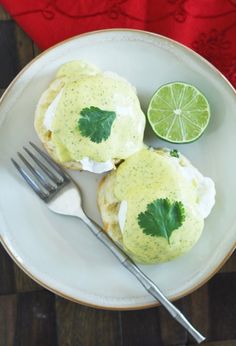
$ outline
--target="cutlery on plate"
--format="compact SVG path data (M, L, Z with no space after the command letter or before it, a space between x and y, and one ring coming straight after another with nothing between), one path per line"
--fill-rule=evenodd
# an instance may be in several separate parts
M72 178L43 151L30 141L31 148L33 146L34 151L24 147L25 151L32 160L25 159L27 158L19 152L18 156L27 168L27 170L13 159L11 159L15 167L28 184L34 191L47 205L49 209L56 213L77 217L85 223L92 232L115 256L125 268L129 270L150 294L162 305L163 305L173 318L183 326L193 337L199 343L203 342L205 339L190 323L185 317L163 294L154 282L144 274L129 256L102 230L103 229L87 216L82 207L82 200L80 191L78 186L73 182ZM33 160L34 164L31 163Z

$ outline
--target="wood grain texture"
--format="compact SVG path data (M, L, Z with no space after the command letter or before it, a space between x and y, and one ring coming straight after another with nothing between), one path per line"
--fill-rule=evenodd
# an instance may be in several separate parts
M87 307L67 301L57 296L56 301L57 327L58 333L58 346L109 346L121 346L121 339L120 320L119 318L120 312L99 310Z
M16 45L16 41L14 32L15 28L15 24L10 21L0 21L0 77L0 88L2 89L6 88L18 72L18 62Z
M17 315L17 323L16 328L15 341L14 346L57 346L57 342L56 321L55 315L54 304L55 300L54 295L46 291L39 292L23 293L18 294Z
M14 272L15 280L16 292L26 292L38 290L43 290L42 286L39 285L28 276L15 264L14 265Z
M10 294L15 293L16 290L14 272L14 266L13 262L1 244L0 245L0 295L6 294Z
M17 299L16 295L10 295L6 296L0 296L0 346L13 346L15 336L16 324Z
M1 97L5 90L6 89L1 89L0 87L0 97Z
M33 47L34 57L38 56L42 51L40 49L35 43L33 43Z
M236 339L236 273L223 273L215 275L210 281L208 285L209 307L210 324L209 329L208 340L228 340Z
M121 321L123 341L123 346L143 346L145 345L150 346L163 345L161 336L160 315L160 308L154 308L138 311L127 311L121 312Z
M191 322L195 327L197 329L205 336L208 337L209 333L209 302L208 289L208 285L205 285L193 293L189 296L188 295L189 303L189 316L191 320ZM183 300L185 301L188 299L186 298Z
M225 340L223 341L219 341L207 342L202 345L206 346L236 346L236 340Z
M18 69L20 70L28 63L33 59L34 55L33 45L32 41L19 26L15 25L15 30L16 46L18 58Z
M232 272L236 272L236 251L234 251L234 253L232 255L224 265L222 268L220 272L228 272L228 273Z
M161 337L163 345L184 345L187 343L188 337L187 332L170 316L164 308L160 307L159 310L160 315ZM176 301L175 303L174 301L175 306L183 313L186 313L186 303L188 302L183 299Z
M0 21L10 20L11 18L9 14L5 11L4 7L0 4Z

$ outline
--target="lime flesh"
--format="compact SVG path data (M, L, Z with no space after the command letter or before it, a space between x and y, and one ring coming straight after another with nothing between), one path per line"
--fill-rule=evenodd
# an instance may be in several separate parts
M150 102L147 113L149 121L155 133L161 138L170 142L177 143L185 143L194 141L200 137L208 125L210 117L210 109L209 104L206 98L197 88L192 85L180 82L173 82L175 83L170 83L163 86L158 89L153 96Z

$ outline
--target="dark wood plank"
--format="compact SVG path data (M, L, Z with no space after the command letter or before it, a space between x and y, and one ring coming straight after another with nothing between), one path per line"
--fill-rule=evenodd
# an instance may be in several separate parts
M14 267L12 259L9 256L6 252L2 245L0 243L0 295L4 294L8 294L15 293L16 289L15 284L14 271Z
M204 346L236 346L236 340L220 340L222 341L218 341L208 342L204 343Z
M223 267L222 266L221 272L236 272L236 251L235 251L228 260Z
M0 296L0 346L12 346L14 341L15 330L16 326L16 315L17 303L17 299L16 295L10 295L8 296Z
M18 292L25 292L39 290L43 290L42 286L39 285L34 281L27 275L16 265L14 265L15 283L17 293Z
M33 44L33 48L34 56L36 57L38 55L42 52L40 48L34 43Z
M194 292L188 297L189 301L189 314L191 322L197 330L206 337L208 337L209 333L209 305L208 290L208 286L207 284L202 287L196 291ZM189 339L191 340L190 336Z
M18 59L18 69L20 70L28 63L32 60L34 56L34 52L32 40L29 37L17 24L15 27L15 30L16 44Z
M144 310L136 311L127 311L121 312L121 319L123 342L123 346L142 346L146 345L151 346L157 345L159 346L164 345L162 341L160 323L160 308L152 308Z
M40 292L22 293L18 294L17 315L17 320L15 340L14 346L57 346L57 340L56 325L55 312L54 307L55 299L53 294L47 291Z
M179 325L169 314L163 307L160 307L159 310L160 315L161 335L163 345L185 345L187 341L188 337L187 333L182 326ZM187 305L188 301L187 299L181 299L176 302L174 302L174 304L181 312L185 314L188 309Z
M18 60L16 47L15 32L15 24L10 21L0 21L0 78L0 88L6 88L18 72Z
M11 18L10 16L6 11L2 5L0 5L0 21L5 20L10 20Z
M209 341L220 340L232 340L236 339L236 273L222 273L215 275L210 281L208 285L209 295L209 310L210 322L208 339Z
M57 296L56 301L57 327L58 333L58 346L121 346L121 336L119 316L120 312L98 310L67 301Z

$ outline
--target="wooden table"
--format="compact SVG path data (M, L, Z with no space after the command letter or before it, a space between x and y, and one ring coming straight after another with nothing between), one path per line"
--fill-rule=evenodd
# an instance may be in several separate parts
M145 310L124 312L99 310L76 304L61 298L41 287L24 274L17 266L16 266L0 244L0 346L121 346L144 346L191 345L195 343L178 324L170 318L163 308L159 307ZM208 339L206 346L236 346L236 252L218 273L205 285L190 295L176 302L176 304L192 322ZM39 49L31 40L11 19L0 6L0 92L1 94L20 70L39 53Z

